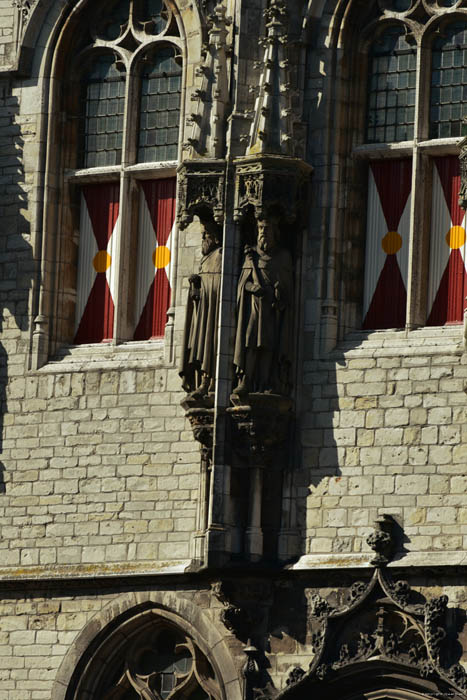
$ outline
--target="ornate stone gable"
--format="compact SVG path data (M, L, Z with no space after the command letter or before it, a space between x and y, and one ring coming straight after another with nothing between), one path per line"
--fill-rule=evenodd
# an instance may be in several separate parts
M371 679L373 666L384 667L390 677L390 667L397 671L401 687L426 683L425 692L436 687L451 697L467 698L467 676L464 668L458 663L459 647L455 633L456 625L456 611L448 608L448 598L444 595L428 600L411 589L405 580L393 580L384 568L377 568L368 584L358 580L352 585L345 605L334 607L318 594L311 595L309 616L311 643L315 654L307 672L295 669L289 679L289 684L277 697L289 700L325 687L346 687L348 677L362 674Z

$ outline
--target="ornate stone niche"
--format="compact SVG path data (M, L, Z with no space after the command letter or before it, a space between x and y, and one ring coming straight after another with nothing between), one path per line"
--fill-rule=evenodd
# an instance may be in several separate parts
M184 229L188 224L192 222L195 215L203 215L206 211L211 212L213 219L220 226L224 220L225 160L186 160L178 167L178 206L177 217L180 228Z
M246 156L235 160L235 195L234 220L240 223L248 210L252 208L257 219L265 218L272 213L279 214L287 223L299 227L303 222L306 211L306 204L309 194L309 186L312 167L302 160L284 155L263 154Z

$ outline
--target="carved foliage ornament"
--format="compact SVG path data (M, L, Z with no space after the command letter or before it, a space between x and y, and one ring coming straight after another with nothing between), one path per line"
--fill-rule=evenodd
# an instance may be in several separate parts
M251 581L245 584L238 590L225 582L219 581L212 584L212 593L223 606L220 612L220 618L224 625L240 639L246 642L258 632L263 622L265 612L262 604L270 604L272 591L270 583Z
M452 697L467 697L467 676L465 670L458 662L456 643L452 632L454 625L449 623L449 614L446 595L427 602L421 595L414 594L405 581L393 582L382 568L378 568L369 583L357 582L352 586L346 605L338 608L331 607L327 601L318 595L310 597L311 642L315 655L307 672L303 674L295 673L288 686L279 696L308 692L311 686L324 680L333 680L338 672L359 663L385 662L405 666L410 674L449 687L455 691Z

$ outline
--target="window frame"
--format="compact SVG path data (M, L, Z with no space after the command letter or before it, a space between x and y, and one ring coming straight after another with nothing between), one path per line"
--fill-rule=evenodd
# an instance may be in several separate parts
M407 16L411 11L386 14L381 6L380 17L369 22L363 32L357 52L362 77L357 102L361 105L357 131L357 141L350 152L354 159L367 162L373 159L412 157L412 195L410 215L410 237L409 242L406 320L405 330L428 327L428 289L432 180L432 157L458 154L462 136L436 139L431 139L429 118L432 63L431 52L436 30L441 27L461 21L467 22L467 7L437 8L433 7L433 15L423 24L417 25ZM370 63L370 48L376 36L392 25L401 25L411 30L416 54L416 87L414 137L411 141L385 143L366 143L368 86Z
M83 185L111 181L120 183L120 235L114 260L116 266L117 286L114 300L115 310L112 346L124 343L139 344L147 342L164 354L166 361L173 358L173 334L176 281L178 226L174 224L170 275L171 299L164 338L133 341L133 334L138 321L130 304L135 283L135 271L130 263L138 238L139 184L144 179L176 178L176 170L182 159L187 67L187 47L181 14L176 6L169 0L164 3L167 10L168 19L162 32L157 35L138 33L144 39L137 48L119 50L115 42L97 40L74 54L67 41L79 29L81 22L88 23L95 12L90 3L80 3L73 8L55 46L51 71L53 79L51 84L49 134L53 136L48 144L47 183L44 204L44 225L43 272L39 293L40 314L36 320L36 334L41 323L40 332L48 337L40 343L33 341L32 367L38 368L55 356L61 347L87 349L88 345L78 346L74 345L76 284L77 254L79 240L80 190ZM119 165L86 168L78 166L77 155L79 144L78 94L83 57L89 58L98 52L115 53L125 62L125 106L123 124L122 158ZM149 56L163 45L173 46L181 61L180 115L177 160L137 163L141 74L144 55Z

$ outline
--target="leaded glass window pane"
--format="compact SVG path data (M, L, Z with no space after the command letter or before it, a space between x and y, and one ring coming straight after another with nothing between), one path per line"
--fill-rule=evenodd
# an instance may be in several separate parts
M163 47L153 58L142 73L138 162L177 160L180 114L181 76L181 67L175 59L175 49L171 47Z
M84 82L85 110L83 121L83 150L82 165L87 168L120 164L121 158L125 86L125 77L115 66L115 57L111 55L101 55L94 61L90 70L85 77Z
M450 25L442 37L434 41L432 52L432 68L430 110L430 138L439 138L461 136L462 117L467 115L467 92L464 85L467 74L467 23L463 22Z
M403 29L399 27L391 27L374 42L371 48L369 58L369 82L366 143L375 143L412 140L414 131L414 118L416 67L416 50L406 42Z

